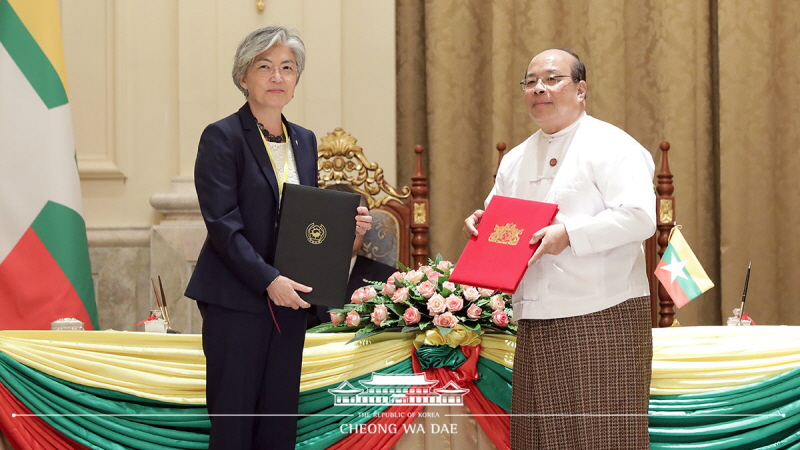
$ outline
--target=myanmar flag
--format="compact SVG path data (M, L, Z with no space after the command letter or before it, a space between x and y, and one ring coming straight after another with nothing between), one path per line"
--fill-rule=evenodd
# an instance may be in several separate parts
M672 231L669 243L655 271L656 277L660 280L675 304L679 308L714 286L687 243L680 231L680 227L675 227Z
M0 0L0 329L49 329L51 321L71 316L83 321L85 329L97 329L98 323L85 224L81 214L82 204L66 78L58 4L58 0Z

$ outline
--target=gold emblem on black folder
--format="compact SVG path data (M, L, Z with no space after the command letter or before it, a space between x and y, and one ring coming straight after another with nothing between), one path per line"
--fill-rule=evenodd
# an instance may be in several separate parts
M487 241L506 245L517 245L520 239L520 236L524 230L516 227L516 224L512 223L508 223L504 226L496 225L493 233L489 237Z
M310 223L306 229L306 237L309 242L313 244L318 244L322 243L325 239L327 235L327 230L323 224Z

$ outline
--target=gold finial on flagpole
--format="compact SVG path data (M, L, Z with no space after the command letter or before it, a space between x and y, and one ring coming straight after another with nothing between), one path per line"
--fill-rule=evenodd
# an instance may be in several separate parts
M668 238L668 242L670 242L676 229L678 230L682 229L682 226L680 225L675 225L670 230Z
M265 8L265 1L263 0L257 0L256 3L257 8L259 12L263 12Z

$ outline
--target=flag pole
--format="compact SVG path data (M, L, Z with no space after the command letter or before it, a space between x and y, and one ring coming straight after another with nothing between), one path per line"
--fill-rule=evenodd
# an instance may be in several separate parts
M672 238L675 231L678 230L682 229L682 226L680 225L674 225L670 230L668 237L668 242L670 242Z

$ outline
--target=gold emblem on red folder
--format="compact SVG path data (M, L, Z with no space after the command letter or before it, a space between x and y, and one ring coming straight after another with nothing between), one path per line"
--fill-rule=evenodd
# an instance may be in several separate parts
M313 244L318 244L322 243L325 239L327 235L327 230L323 224L310 223L306 229L306 237L309 242Z
M496 225L493 233L489 237L487 241L506 245L517 245L524 230L516 227L516 224L512 223L508 223L504 226Z

